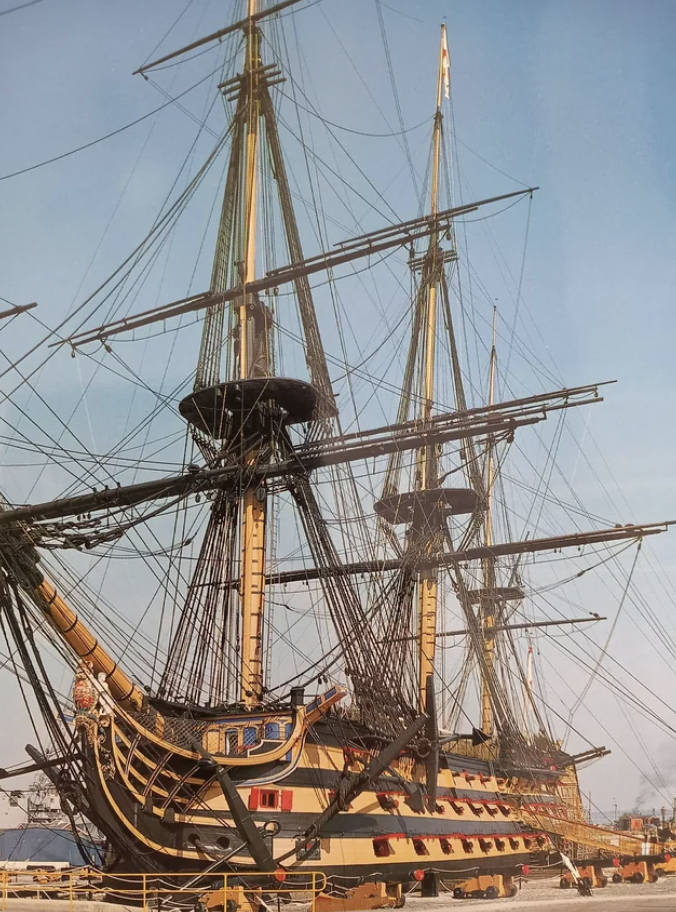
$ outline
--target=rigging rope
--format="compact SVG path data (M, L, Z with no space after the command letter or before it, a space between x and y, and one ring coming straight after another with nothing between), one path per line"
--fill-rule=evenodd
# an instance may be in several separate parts
M176 96L170 98L164 103L129 123L110 132L96 139L68 151L35 164L0 176L0 181L5 181L36 170L69 157L103 142L126 131L153 116L176 102L204 83L222 67L217 68ZM40 0L33 0L33 2L40 2Z
M27 2L21 4L2 11L0 11L0 16L2 16L19 11L28 7L30 7L42 2L44 0L27 0Z
M633 576L642 547L642 539L639 539L638 544L632 565L614 618L606 640L592 672L587 682L570 711L569 719L572 719L575 713L584 700L592 685L600 668L609 646L621 614L631 583Z

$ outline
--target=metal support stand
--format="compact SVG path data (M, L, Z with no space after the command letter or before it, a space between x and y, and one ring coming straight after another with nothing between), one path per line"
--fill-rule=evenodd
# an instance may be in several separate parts
M439 879L437 874L432 872L426 872L421 884L421 896L424 898L435 898L439 896Z
M603 872L603 866L608 863L597 859L587 861L577 861L574 863L577 869L580 879L590 888L602 888L606 887L608 883L608 879ZM570 888L577 885L572 873L568 870L564 869L561 874L560 885L562 889Z
M458 899L469 898L492 899L500 897L513 897L517 895L518 889L513 879L513 875L494 875L486 874L470 878L458 884L453 890L453 898Z
M625 857L614 860L614 864L617 869L612 878L614 883L641 883L645 882L654 883L658 880L656 865L664 863L664 855L642 855L644 856Z

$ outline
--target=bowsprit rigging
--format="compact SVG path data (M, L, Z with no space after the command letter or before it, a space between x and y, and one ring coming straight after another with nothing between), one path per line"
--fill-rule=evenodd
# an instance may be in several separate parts
M203 323L191 389L184 387L171 420L186 427L184 469L152 480L114 483L98 490L81 483L67 495L32 504L0 503L0 617L3 634L23 665L57 757L31 754L72 808L95 824L108 839L119 870L219 872L278 867L327 873L333 885L352 886L378 874L392 885L410 880L415 869L457 878L464 869L508 873L548 852L562 832L557 820L581 814L576 763L604 753L603 748L576 758L560 748L533 693L532 667L523 668L512 637L516 630L584 623L602 617L514 622L514 608L525 600L520 556L635 542L667 530L671 522L617 525L531 537L500 537L496 521L503 460L525 430L602 400L598 383L498 401L496 315L493 320L486 398L473 408L457 330L461 314L453 297L459 268L455 221L501 201L532 197L533 187L460 205L441 204L446 168L444 110L450 74L445 27L442 31L432 136L430 185L425 214L350 238L321 254L305 256L274 90L288 72L264 33L281 25L272 18L299 0L262 7L249 0L247 17L137 70L142 73L231 34L243 36L242 71L221 80L217 89L234 108L228 128L197 177L161 219L136 254L154 244L222 149L228 153L208 291L95 326L81 326L58 343L78 352L103 342L103 358L125 333L195 312ZM381 255L404 249L412 275L411 322L394 420L374 428L344 432L310 277L321 273L334 283L341 267L361 261L377 275ZM147 644L129 637L127 657L97 633L102 611L82 572L60 575L47 558L91 550L107 561L118 542L174 517L174 545L163 554L171 581L171 622L160 628L150 682L131 672L131 651L142 666ZM478 714L470 735L443 727L445 691L439 639L467 636L466 660L453 696L457 721L470 676L479 673ZM272 609L280 592L304 617L316 608L320 658L303 654L302 634L291 645L307 662L293 674L277 656ZM41 650L44 638L75 668L73 731ZM461 630L440 630L444 598L455 598L463 618ZM287 372L282 340L291 320L302 355ZM357 468L379 489L375 502L366 504ZM310 696L293 684L311 672L321 688ZM199 500L203 526L184 521ZM288 545L291 558L278 559L278 537Z

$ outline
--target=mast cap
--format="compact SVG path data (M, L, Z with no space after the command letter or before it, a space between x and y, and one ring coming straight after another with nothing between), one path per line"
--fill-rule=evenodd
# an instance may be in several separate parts
M264 377L230 381L194 391L180 402L179 411L187 421L201 431L216 439L230 438L239 432L243 424L266 406L272 405L282 416L285 424L296 424L310 421L316 417L319 398L319 392L310 384L301 380L277 377Z
M428 522L440 514L462 515L474 513L479 503L479 497L472 488L431 488L423 490L390 495L378 500L374 506L375 512L392 525L412 523L420 516Z
M470 604L493 603L498 603L506 601L521 600L525 598L525 592L519 587L501 587L497 586L492 588L483 588L467 590L467 596Z

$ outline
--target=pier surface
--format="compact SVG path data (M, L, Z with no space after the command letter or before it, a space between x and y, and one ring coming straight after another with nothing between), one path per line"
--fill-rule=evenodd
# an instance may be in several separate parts
M606 888L594 890L592 897L581 897L573 890L560 890L558 878L530 881L524 884L518 896L512 899L483 900L477 899L455 900L448 891L434 899L424 899L417 896L407 897L406 912L444 912L452 910L476 912L480 909L484 912L565 912L637 912L676 912L676 876L661 878L656 884L609 884ZM74 901L71 905L67 899L45 899L7 898L5 905L6 912L140 912L140 907L97 901ZM290 903L284 907L287 912L309 912L309 903Z
M443 912L447 910L470 910L476 912L480 909L484 912L545 912L583 912L651 912L676 912L676 875L669 877L664 877L654 884L609 884L605 888L593 890L592 897L582 897L574 889L560 890L558 877L544 880L532 880L524 884L518 896L512 899L483 900L479 899L454 900L450 893L444 893L435 899L409 898L405 907L406 912Z

